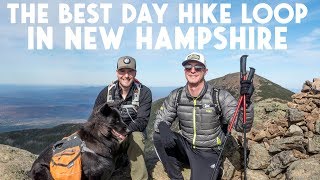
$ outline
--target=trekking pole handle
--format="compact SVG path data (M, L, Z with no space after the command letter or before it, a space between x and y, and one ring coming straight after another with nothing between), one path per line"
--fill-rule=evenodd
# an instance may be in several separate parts
M247 79L247 80L252 81L253 77L254 77L255 69L256 68L249 67L250 69Z
M249 55L242 55L240 59L240 68L241 78L246 75L246 60L248 56Z

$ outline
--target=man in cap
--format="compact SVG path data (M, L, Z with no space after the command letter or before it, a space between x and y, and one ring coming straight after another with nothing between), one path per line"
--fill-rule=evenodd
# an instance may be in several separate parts
M145 180L149 178L144 159L144 149L145 133L150 114L152 101L152 95L150 89L139 82L136 78L136 60L129 56L123 56L118 59L116 72L117 80L103 89L99 94L95 102L94 108L106 102L113 104L117 104L117 107L120 112L122 119L127 125L127 131L129 134L127 140L122 143L122 147L127 151L127 154L130 161L131 174L132 180Z
M228 124L236 109L237 102L233 96L228 92L224 90L215 88L206 82L204 78L208 71L205 59L203 55L199 53L190 53L182 63L187 82L185 86L177 89L173 90L165 100L157 114L154 126L155 132L153 138L155 148L158 156L163 165L166 172L171 179L183 179L181 172L181 165L186 164L190 166L191 170L191 179L197 179L206 180L218 178L220 168L220 164L216 164L222 147L222 143L225 137L225 133L222 129ZM249 101L254 89L252 82L241 82L241 93L246 95L248 101L246 131L251 130L253 119L253 104ZM238 120L235 129L241 132L243 131L242 117L242 113L238 115ZM177 117L179 121L179 133L173 131L169 128ZM218 168L217 173L213 175L214 168Z

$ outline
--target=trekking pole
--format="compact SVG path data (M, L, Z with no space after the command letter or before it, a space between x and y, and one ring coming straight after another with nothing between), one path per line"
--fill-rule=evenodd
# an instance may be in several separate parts
M243 142L244 150L244 180L247 180L246 175L246 165L247 167L246 156L247 156L246 153L247 152L246 147L246 114L246 97L245 95L241 95L242 103L241 101L243 108L243 132L244 144ZM243 55L240 59L240 82L244 80L246 80L246 60L248 56L249 55Z
M247 180L246 174L247 164L247 148L246 131L246 95L241 95L242 102L239 103L242 103L243 111L243 134L244 140L243 144L244 148L244 180ZM248 57L247 55L243 55L240 59L240 65L241 63L240 70L240 79L243 80L248 80L252 82L252 80L254 75L255 69L250 67L250 71L247 79L246 73L247 75L246 68L246 58Z
M211 179L213 180L217 179L218 174L215 173L217 173L217 169L220 167L220 163L226 143L228 139L231 135L231 132L235 121L238 115L239 110L242 104L243 99L243 95L242 97L241 95L238 101L236 109L230 122L229 123L226 136L223 142L222 147L222 148L219 154L218 159L215 165L213 175L212 173ZM240 68L240 72L244 69L245 69L246 63L246 57L249 55L243 55L241 58L241 64L240 62L241 67ZM241 79L243 74L241 73L240 73Z

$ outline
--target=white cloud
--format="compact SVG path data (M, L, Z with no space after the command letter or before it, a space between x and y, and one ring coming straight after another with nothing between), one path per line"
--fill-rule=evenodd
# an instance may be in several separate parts
M313 43L315 41L320 39L320 28L315 28L317 29L313 29L312 32L305 36L298 39L298 42L303 43L310 44L308 43Z

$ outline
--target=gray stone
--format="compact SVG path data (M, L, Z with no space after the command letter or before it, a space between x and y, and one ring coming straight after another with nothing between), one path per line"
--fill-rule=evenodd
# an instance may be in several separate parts
M295 109L289 108L287 111L287 115L289 122L293 122L293 123L302 121L304 120L304 116L303 112L298 110L299 109Z
M285 150L295 149L303 153L306 153L305 147L307 144L307 143L303 136L291 136L293 137L289 137L276 140L272 142L271 142L269 150L269 152L274 153L276 153Z
M259 170L252 170L248 169L247 172L247 180L269 180L268 176L263 172L265 171Z
M310 159L305 159L296 161L291 164L287 169L286 175L286 179L295 180L300 180L304 179L311 180L319 180L320 174L320 161L316 159L312 158L308 158Z
M286 169L290 164L291 163L299 159L295 157L293 152L291 151L282 151L271 158L271 160L270 164L267 168L266 170L270 177L275 177Z
M317 120L315 123L315 133L320 134L320 120Z
M312 154L320 153L320 135L314 135L313 138L309 138L308 144L308 148L307 148L309 153L314 153Z
M267 168L270 163L270 159L271 157L266 149L263 145L259 144L254 144L251 148L250 150L249 159L248 167L253 170L259 170Z
M295 125L291 125L285 135L288 136L301 136L305 135L303 133L303 131L299 126Z

